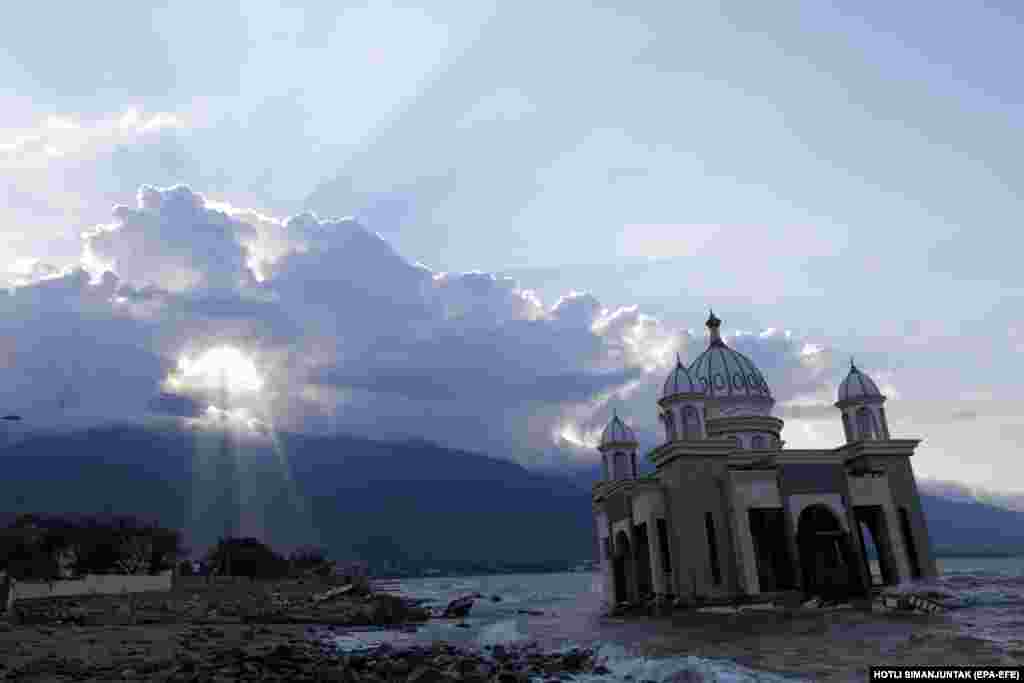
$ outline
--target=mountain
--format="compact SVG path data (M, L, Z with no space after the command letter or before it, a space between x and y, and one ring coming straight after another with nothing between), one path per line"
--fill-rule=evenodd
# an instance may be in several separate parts
M377 564L444 567L458 565L573 563L592 558L595 549L589 492L556 474L531 472L514 463L418 441L386 443L352 437L279 434L273 440L167 426L114 426L63 434L37 435L0 451L5 474L0 480L0 510L60 513L116 512L143 515L186 530L187 543L199 554L225 533L260 536L282 550L313 542L326 545L335 557L368 559Z
M178 422L146 426L111 426L70 433L36 435L0 450L5 475L0 478L0 512L96 513L111 512L141 515L184 530L187 543L198 556L224 534L257 535L283 551L309 543L324 544L336 559L369 559L375 566L457 568L498 566L551 566L593 559L596 548L589 490L600 471L593 467L566 473L532 471L514 463L419 441L388 443L346 436L275 435L273 439L182 428ZM1024 514L977 502L922 495L925 512L937 551L945 554L1024 553Z
M1011 510L976 501L952 500L922 493L922 504L936 555L955 555L1024 554L1024 512Z

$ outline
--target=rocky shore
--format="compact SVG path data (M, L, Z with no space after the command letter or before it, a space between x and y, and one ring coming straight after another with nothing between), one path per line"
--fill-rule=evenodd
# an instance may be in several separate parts
M358 627L384 627L412 630L430 618L461 620L483 595L463 596L434 614L417 602L397 596L311 582L294 581L273 583L241 582L222 585L185 584L168 593L107 596L97 595L19 601L7 620L0 623L0 679L26 681L144 680L149 681L223 681L246 680L377 682L445 683L464 680L476 683L523 683L537 677L554 683L581 672L608 673L595 663L592 650L544 653L535 646L491 647L469 650L442 643L421 647L394 648L386 645L352 654L338 650L333 637Z
M431 617L430 612L415 601L384 593L348 590L322 583L293 581L274 583L241 582L236 584L180 586L169 592L128 595L92 595L17 601L10 617L11 623L18 625L75 625L79 626L124 625L261 623L266 624L328 624L354 626L378 626L422 622Z
M257 680L266 681L334 681L348 683L379 683L405 681L417 683L525 683L533 678L555 683L582 672L600 674L609 672L594 661L593 651L580 649L556 653L543 653L534 645L507 647L499 645L469 651L444 643L398 649L386 645L352 654L341 653L331 642L330 632L317 627L238 625L219 627L191 625L173 629L150 626L118 627L8 627L0 632L0 678L21 681L86 681L139 680L164 682Z

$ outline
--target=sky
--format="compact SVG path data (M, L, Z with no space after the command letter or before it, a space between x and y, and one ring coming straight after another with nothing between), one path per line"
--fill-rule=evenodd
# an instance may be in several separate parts
M831 448L843 437L834 395L851 357L884 388L893 435L924 439L913 464L920 476L1024 493L1022 379L1021 150L1024 93L1015 74L1024 54L1021 10L1013 3L834 2L718 3L478 3L179 2L110 2L103 8L19 3L0 27L0 270L12 295L0 301L0 408L24 415L24 425L73 425L167 413L197 415L218 404L221 373L231 375L231 411L258 428L353 432L379 438L420 437L544 466L597 462L591 446L614 408L634 425L648 448L658 442L655 399L678 354L688 362L706 345L703 323L713 305L729 342L755 360L771 386L790 447Z

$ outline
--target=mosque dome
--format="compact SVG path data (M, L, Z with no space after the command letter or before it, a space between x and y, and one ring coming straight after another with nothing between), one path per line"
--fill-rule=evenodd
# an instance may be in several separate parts
M753 362L741 353L728 347L721 338L719 331L721 322L711 311L707 324L711 338L709 346L690 366L689 373L702 388L708 398L745 398L761 400L766 399L771 400L770 390L762 375Z
M876 384L869 376L858 369L851 360L850 372L840 385L838 391L838 401L841 402L884 398Z
M602 433L600 443L601 447L613 444L638 444L633 430L615 414Z
M677 394L692 393L704 393L700 384L694 380L689 371L682 363L677 355L677 364L665 381L662 394L662 398L667 398Z

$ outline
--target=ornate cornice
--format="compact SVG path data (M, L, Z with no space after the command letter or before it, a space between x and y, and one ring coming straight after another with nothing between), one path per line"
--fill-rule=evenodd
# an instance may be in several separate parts
M862 396L854 398L838 401L833 405L838 409L842 410L848 407L860 405L877 404L883 404L888 398L883 395L879 395L877 396Z
M725 416L708 418L706 422L708 432L763 431L778 433L783 429L784 423L781 419L768 415L752 415L750 416Z
M614 441L612 442L603 443L598 446L598 451L602 453L608 451L621 450L632 451L638 449L638 443L634 441Z
M647 459L657 467L661 467L670 462L680 457L726 457L736 449L731 441L718 439L704 439L688 441L678 440L666 443L647 453Z
M662 489L662 483L655 477L650 475L646 475L637 479L627 479L608 481L602 481L595 484L593 488L592 495L593 502L597 503L609 497L610 495L621 492L630 493L636 490Z
M702 392L682 392L662 397L657 400L658 405L664 408L665 406L681 402L703 402L707 400L707 396Z
M886 440L864 440L852 442L835 449L839 453L848 461L864 456L881 457L893 456L898 457L912 457L917 446L921 443L921 439L890 439Z

